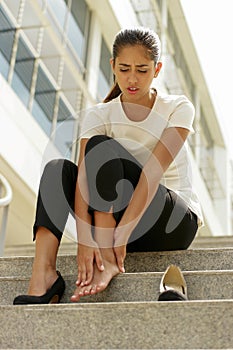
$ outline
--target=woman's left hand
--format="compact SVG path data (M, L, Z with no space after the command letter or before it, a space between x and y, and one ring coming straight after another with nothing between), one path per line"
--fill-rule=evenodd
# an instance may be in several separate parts
M124 273L125 271L124 265L124 261L126 256L126 245L122 245L124 246L114 246L113 250L114 250L115 255L117 264L120 271L120 272Z
M121 231L119 227L118 226L115 230L114 235L114 245L113 249L115 254L117 264L120 271L124 273L125 271L124 265L124 261L126 256L126 247L128 239L125 236Z

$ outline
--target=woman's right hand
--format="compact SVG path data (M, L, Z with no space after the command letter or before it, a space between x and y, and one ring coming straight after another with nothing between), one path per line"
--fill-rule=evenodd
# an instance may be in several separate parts
M96 242L94 240L91 245L87 246L80 243L78 243L77 261L78 269L78 278L76 282L77 287L78 286L84 286L90 284L93 278L94 265L94 261L95 262L99 270L103 272L104 268L102 256L99 248Z

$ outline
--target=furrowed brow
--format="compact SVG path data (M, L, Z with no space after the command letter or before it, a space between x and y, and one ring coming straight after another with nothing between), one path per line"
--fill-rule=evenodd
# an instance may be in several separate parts
M149 66L146 64L140 64L135 66L140 68L145 67L145 68Z
M119 63L120 66L129 67L130 67L130 65L123 63Z
M146 64L139 64L135 66L140 68L144 67L145 67L145 68L149 66ZM120 66L128 67L132 66L131 65L123 63L119 63Z

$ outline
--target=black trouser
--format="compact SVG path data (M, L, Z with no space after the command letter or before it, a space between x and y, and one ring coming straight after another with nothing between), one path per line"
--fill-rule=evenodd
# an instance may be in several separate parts
M108 212L111 208L117 224L118 224L130 200L134 189L138 183L142 168L138 161L115 140L103 135L90 138L86 146L85 163L89 193L89 212L92 216L92 221L94 225L94 211ZM127 251L154 251L187 249L193 240L197 230L197 216L188 208L186 203L174 192L163 185L159 185L157 192L143 216L131 235L127 247ZM49 229L60 242L69 213L74 214L74 201L78 167L73 163L64 159L57 159L49 162L45 167L40 184L34 228L34 239L38 227L43 226Z

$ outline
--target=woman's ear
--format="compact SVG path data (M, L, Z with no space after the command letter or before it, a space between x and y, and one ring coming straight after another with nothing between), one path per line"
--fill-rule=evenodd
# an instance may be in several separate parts
M162 62L159 62L156 64L154 77L155 78L158 76L160 71L162 67Z
M112 69L112 71L115 75L115 61L112 57L110 60L110 64Z

